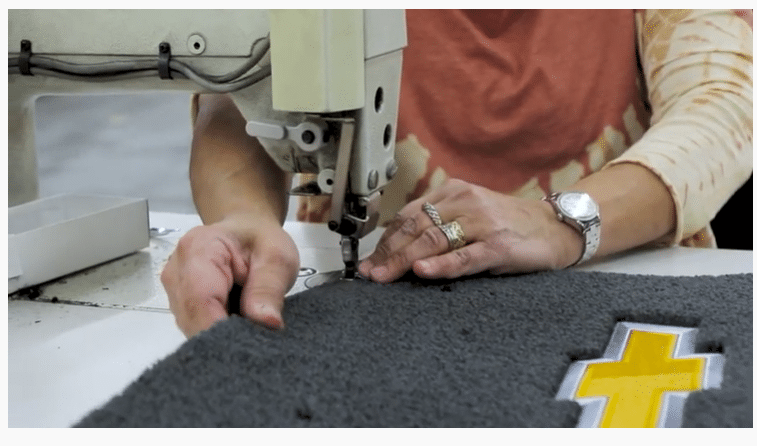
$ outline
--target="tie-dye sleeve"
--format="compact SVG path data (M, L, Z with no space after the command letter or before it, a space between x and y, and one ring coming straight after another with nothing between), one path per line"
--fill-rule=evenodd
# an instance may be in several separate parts
M654 172L667 186L674 199L677 217L675 234L662 242L675 244L705 228L728 199L749 177L752 170L753 99L752 41L751 12L744 20L743 14L732 11L691 11L647 10L636 14L639 51L652 110L651 127L642 138L608 166L625 162L640 164Z

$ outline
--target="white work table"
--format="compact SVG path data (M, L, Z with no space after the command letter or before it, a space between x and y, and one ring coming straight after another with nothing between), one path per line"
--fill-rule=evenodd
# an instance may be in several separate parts
M151 238L149 247L130 255L44 285L40 296L33 300L13 298L8 305L8 427L69 427L120 392L148 368L177 349L185 339L176 326L160 281L160 272L179 238L187 231L201 222L196 215L150 213L151 227L175 228L179 231ZM582 265L579 270L643 274L687 276L753 273L753 251L671 248L654 250L641 250ZM322 225L287 222L285 227L300 248L301 266L324 272L342 268L338 236ZM361 242L361 259L370 251L378 239L378 230ZM304 277L298 280L291 293L305 290Z

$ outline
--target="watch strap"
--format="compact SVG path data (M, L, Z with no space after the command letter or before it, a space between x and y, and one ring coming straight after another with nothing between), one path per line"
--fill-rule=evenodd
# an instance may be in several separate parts
M585 220L580 220L567 215L560 207L557 201L560 195L568 192L556 192L542 198L551 204L560 221L567 224L578 232L582 237L584 242L580 258L568 267L580 264L592 258L598 249L600 237L600 218L598 213L594 216Z

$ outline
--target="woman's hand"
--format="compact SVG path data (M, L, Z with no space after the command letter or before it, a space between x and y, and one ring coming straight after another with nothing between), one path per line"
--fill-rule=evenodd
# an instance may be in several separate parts
M161 278L169 299L170 309L174 314L179 327L187 337L191 337L219 321L227 318L228 295L234 283L242 285L240 308L241 315L267 327L277 329L283 327L282 310L286 293L295 282L299 266L299 254L293 241L277 222L256 221L254 225L248 223L251 218L237 220L229 219L213 224L193 228L179 240L177 247L164 268Z
M565 268L576 262L582 254L583 240L576 230L558 220L552 206L545 201L517 198L499 193L453 178L431 193L406 205L389 224L372 254L360 264L359 271L362 276L381 283L394 281L412 269L419 277L431 279L452 278L489 271L495 274L527 272ZM426 201L436 207L443 223L457 221L464 230L466 246L451 251L447 237L421 208Z

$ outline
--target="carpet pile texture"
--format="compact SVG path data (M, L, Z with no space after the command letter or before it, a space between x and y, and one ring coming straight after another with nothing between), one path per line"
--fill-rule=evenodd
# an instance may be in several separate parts
M723 353L725 361L722 388L691 393L684 406L683 427L752 427L753 409L753 275L669 277L562 271L507 277L477 277L451 282L421 282L412 276L387 286L360 280L325 285L288 298L285 307L285 329L275 333L235 316L190 340L146 372L119 395L78 422L78 427L574 427L582 410L576 402L554 400L571 361L601 357L617 322L626 321L697 328L696 353Z

